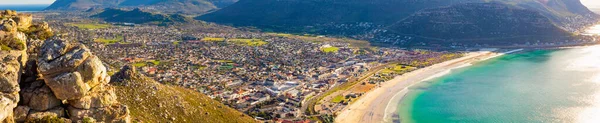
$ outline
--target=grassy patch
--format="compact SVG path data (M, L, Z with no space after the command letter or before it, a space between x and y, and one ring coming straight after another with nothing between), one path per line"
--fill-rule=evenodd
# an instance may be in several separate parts
M294 36L292 34L282 33L267 33L267 34L281 37L289 37Z
M235 63L231 60L214 60L221 63Z
M99 38L94 40L95 42L100 43L109 44L113 44L123 42L124 39L123 36L117 36L116 38L112 39Z
M332 100L333 103L339 103L343 101L344 99L343 95L339 95L335 96Z
M260 39L229 39L229 41L239 45L252 46L261 46L266 44L269 42L266 42Z
M382 73L403 73L408 72L417 68L415 67L399 64L394 64L392 65L391 65L387 68L383 70L382 69Z
M159 60L146 60L148 61L134 63L133 65L137 67L144 67L148 65L148 64L152 64L156 66L156 65L160 65L161 63L161 61Z
M205 37L207 38L203 38L202 41L209 41L220 42L225 41L225 38L219 38Z
M111 27L111 25L109 24L105 24L89 23L68 23L65 25L77 27L83 29L99 29Z
M137 62L139 63L134 63L133 66L138 67L144 67L148 65L144 62Z
M322 51L326 53L335 53L339 51L339 48L337 47L327 47L325 48L321 48L321 52Z
M5 45L0 45L0 50L5 51L9 51L13 49Z
M151 63L155 65L160 65L161 61L157 60L148 60L147 62Z

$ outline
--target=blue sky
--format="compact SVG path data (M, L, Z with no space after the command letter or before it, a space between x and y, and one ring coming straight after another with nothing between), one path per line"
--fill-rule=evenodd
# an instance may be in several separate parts
M10 4L50 4L54 2L56 0L0 0L0 4L5 4L3 5Z
M0 0L0 4L50 4L56 0ZM600 0L581 0L582 2L583 3L590 8L600 8Z

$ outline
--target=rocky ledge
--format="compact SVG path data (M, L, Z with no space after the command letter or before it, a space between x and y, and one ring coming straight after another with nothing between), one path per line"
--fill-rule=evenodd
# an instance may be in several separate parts
M84 45L70 42L57 37L50 38L53 34L47 23L42 22L38 23L32 23L32 14L18 14L14 11L7 10L0 12L0 122L45 122L49 120L61 122L125 122L130 122L128 107L119 103L113 89L109 84L110 78L107 73L107 69L101 60L96 56Z

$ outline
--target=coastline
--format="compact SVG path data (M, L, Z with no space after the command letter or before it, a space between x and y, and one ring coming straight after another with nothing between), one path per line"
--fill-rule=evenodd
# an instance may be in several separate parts
M473 63L483 61L510 53L521 51L523 49L518 49L500 53L493 52L496 50L487 50L468 53L466 56L437 64L417 70L400 76L397 76L393 79L385 83L380 87L367 93L366 95L359 99L351 105L343 109L339 115L335 118L335 122L344 123L369 123L392 122L393 116L396 115L398 104L408 92L408 88L423 81L439 77L449 73L453 69L469 66Z

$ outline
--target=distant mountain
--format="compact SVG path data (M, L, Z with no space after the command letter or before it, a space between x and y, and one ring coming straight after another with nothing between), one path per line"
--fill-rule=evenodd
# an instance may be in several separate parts
M52 4L45 9L48 10L84 10L97 7L102 8L111 7L115 7L119 5L119 3L123 2L125 0L57 0Z
M451 41L456 40L460 41L473 40L472 43L480 43L497 44L493 42L476 42L479 41L486 41L486 39L509 39L525 37L536 37L540 38L560 36L569 36L570 33L554 25L552 21L540 13L533 10L518 8L498 3L469 3L446 7L427 9L417 12L409 17L390 26L387 29L399 34L410 35L416 35L429 38L441 40ZM505 44L510 42L501 42Z
M108 8L107 8L102 12L92 16L91 17L104 19L102 20L109 22L133 23L140 24L149 23L162 24L181 23L194 21L192 18L186 17L182 15L176 14L169 15L161 14L156 14L148 12L145 12L139 9L130 10L130 11L118 9Z
M234 4L221 10L198 17L198 19L220 23L237 25L242 26L304 26L316 24L331 23L371 22L384 25L393 23L405 18L416 12L424 9L442 7L458 4L471 3L486 3L493 0L346 0L342 1L336 0L242 0ZM557 22L561 22L569 17L576 16L587 16L592 13L577 0L496 0L493 2L500 2L517 7L535 10L553 18Z
M199 14L204 13L208 11L215 10L232 4L238 1L236 0L58 0L49 6L46 10L87 10L91 8L105 8L109 7L116 8L143 8L141 9L165 13L172 13L195 14Z
M459 5L478 6L470 3L490 3L502 6L507 6L507 9L483 9L474 13L457 13L465 16L454 15L442 16L436 19L455 19L450 21L458 22L465 20L465 23L472 22L464 19L481 19L482 15L496 15L503 18L512 18L517 20L500 19L495 22L510 25L524 25L538 22L528 22L524 19L517 19L522 17L530 16L541 23L548 24L543 28L553 29L553 32L575 31L596 20L598 15L594 14L577 0L342 0L240 0L239 2L217 11L197 17L196 19L223 24L237 26L253 26L269 31L273 31L297 33L312 33L348 36L363 35L377 35L375 34L363 34L376 31L387 30L394 32L405 32L407 29L395 29L397 28L427 26L428 22L410 23L414 25L397 24L402 22L411 21L407 19L419 19L436 18L437 14L424 14L422 12L449 9L448 6L461 7L467 7ZM492 33L498 31L515 30L513 29L499 29L497 30L481 30L492 32L471 33L476 36L462 38L474 38L486 36L478 34ZM537 33L539 28L522 28L518 32ZM446 34L435 30L420 30L424 32ZM456 25L442 24L436 24L437 26L452 27ZM499 32L511 36L511 32ZM414 14L433 17L419 17ZM452 31L461 31L462 27ZM416 35L423 37L431 35ZM483 22L492 22L483 19ZM512 28L510 27L498 27L502 28ZM438 11L438 14L444 14ZM454 39L458 37L450 37Z

